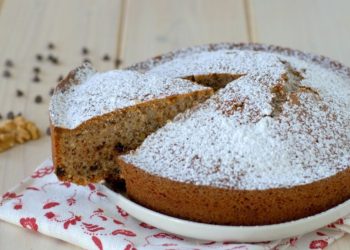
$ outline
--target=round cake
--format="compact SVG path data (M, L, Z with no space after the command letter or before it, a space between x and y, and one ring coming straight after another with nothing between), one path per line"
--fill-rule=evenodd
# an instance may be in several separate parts
M228 225L261 225L281 223L313 215L334 207L350 198L350 69L328 58L279 47L254 44L215 44L190 48L173 52L137 64L127 69L149 74L166 76L170 78L184 78L214 88L217 92L206 101L177 116L174 120L147 137L141 146L118 159L128 196L135 201L152 209L172 216L205 223Z

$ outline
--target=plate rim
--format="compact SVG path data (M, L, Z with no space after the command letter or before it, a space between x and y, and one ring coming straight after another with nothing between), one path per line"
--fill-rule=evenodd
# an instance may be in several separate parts
M328 225L343 217L350 214L350 199L334 207L320 213L296 220L276 224L248 226L221 225L204 223L187 220L167 215L150 209L139 204L128 198L126 194L116 192L104 185L110 195L114 200L118 201L118 205L135 218L150 224L162 230L186 237L202 240L227 241L254 242L269 241L292 237L310 232ZM233 233L232 237L218 236L211 236L206 232L202 232L203 237L186 229L183 233L174 226L187 226L193 229L209 230L227 234ZM164 227L163 225L159 226L162 222L158 223L151 220L147 217L142 218L138 214L147 214L162 221L172 222ZM278 230L279 234L274 233Z

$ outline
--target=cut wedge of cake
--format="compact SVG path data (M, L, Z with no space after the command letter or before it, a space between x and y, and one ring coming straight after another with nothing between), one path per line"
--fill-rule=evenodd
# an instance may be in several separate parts
M148 135L162 126L176 115L205 100L213 94L213 90L183 79L172 79L129 71L117 70L99 73L92 69L88 63L69 73L67 77L58 85L51 100L50 107L50 114L53 162L57 176L61 180L74 182L80 184L86 184L92 182L97 182L109 176L116 176L119 170L116 164L116 156L139 146Z

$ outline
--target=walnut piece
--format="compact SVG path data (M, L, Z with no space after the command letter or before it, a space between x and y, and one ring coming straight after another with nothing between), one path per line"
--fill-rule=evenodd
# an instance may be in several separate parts
M22 116L18 116L13 119L7 120L0 123L0 153L12 147L17 144L21 144L31 140L38 139L40 136L40 132L36 125L32 122L27 120Z

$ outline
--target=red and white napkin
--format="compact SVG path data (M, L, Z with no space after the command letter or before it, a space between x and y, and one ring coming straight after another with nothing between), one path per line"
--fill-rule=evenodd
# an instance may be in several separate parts
M133 250L137 249L162 250L180 250L208 249L229 250L234 249L247 250L274 249L278 250L287 249L322 249L343 236L346 232L350 234L350 216L339 220L335 223L311 233L288 239L276 241L252 244L244 244L233 242L220 242L200 241L178 236L165 232L132 217L109 198L103 185L91 184L85 187L66 182L61 182L55 177L51 160L47 160L29 177L11 190L2 195L0 203L0 219L40 233L66 241L86 249L110 249Z

